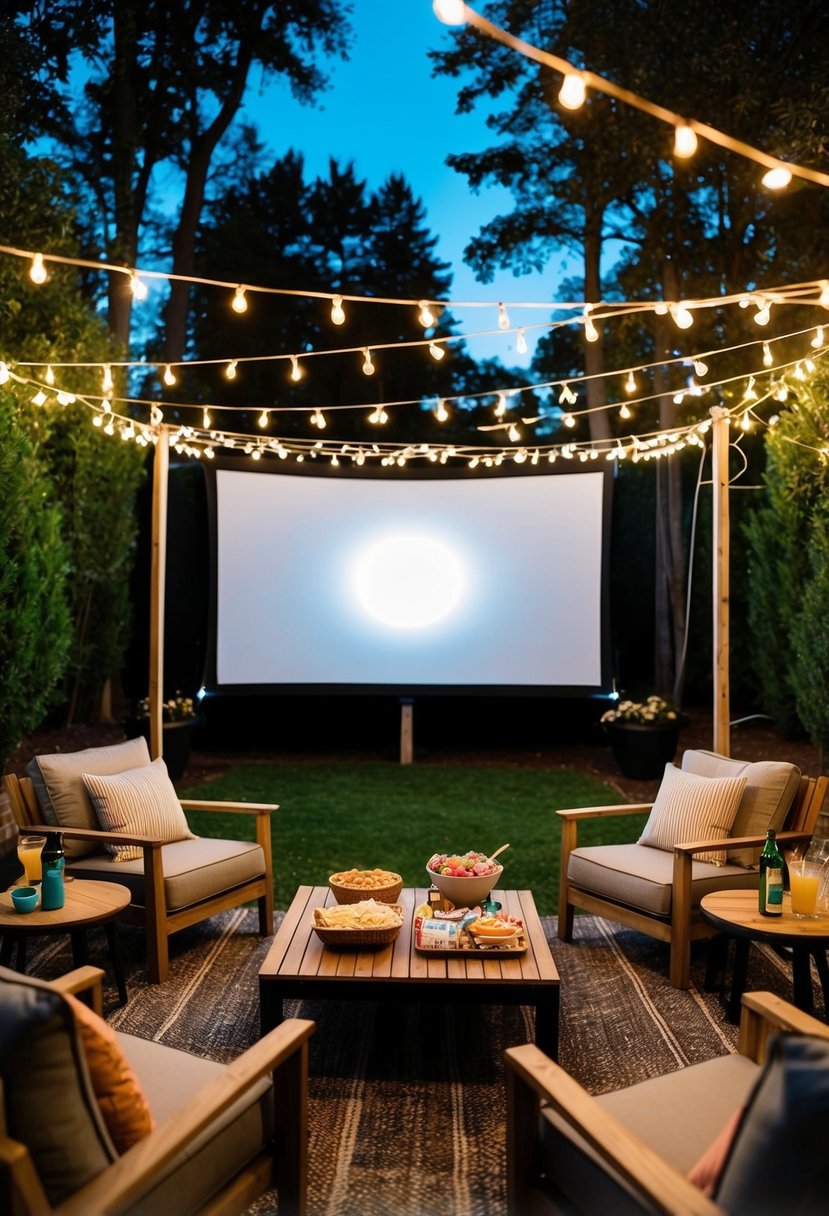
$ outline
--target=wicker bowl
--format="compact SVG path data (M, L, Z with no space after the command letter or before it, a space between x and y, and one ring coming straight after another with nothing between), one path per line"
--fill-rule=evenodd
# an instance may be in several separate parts
M381 928L349 928L329 927L317 924L318 909L315 914L314 932L325 945L334 948L363 948L388 944L397 939L403 924L404 910L400 905L392 903L391 907L398 913L401 922L397 925Z
M401 875L388 871L359 871L363 875L376 875L379 880L384 875L386 880L381 886L361 886L349 885L347 871L329 876L328 884L338 903L343 904L354 903L370 898L382 903L395 904L401 893L403 882Z

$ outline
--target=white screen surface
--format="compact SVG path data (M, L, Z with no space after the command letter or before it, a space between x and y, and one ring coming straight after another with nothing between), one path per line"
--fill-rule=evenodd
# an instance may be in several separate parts
M453 480L371 479L302 476L218 469L216 473L217 525L216 677L218 685L557 686L598 686L601 682L603 472Z

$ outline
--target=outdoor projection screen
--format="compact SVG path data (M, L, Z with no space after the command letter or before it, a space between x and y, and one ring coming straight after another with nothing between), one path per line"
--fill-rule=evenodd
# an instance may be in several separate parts
M545 691L592 693L607 691L605 608L605 538L609 481L606 471L458 478L323 476L217 468L215 472L215 585L214 589L215 671L207 675L217 691L342 691L531 693Z

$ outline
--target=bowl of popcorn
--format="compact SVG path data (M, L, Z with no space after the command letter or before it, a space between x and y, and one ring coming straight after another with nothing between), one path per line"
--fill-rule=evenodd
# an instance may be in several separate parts
M474 907L486 899L499 880L504 868L485 853L470 851L462 854L434 854L427 864L427 873L431 882L440 892L442 896L457 907Z
M339 904L355 903L370 898L379 902L391 904L396 903L403 885L402 875L380 868L360 870L352 867L352 869L332 874L328 880L329 887Z

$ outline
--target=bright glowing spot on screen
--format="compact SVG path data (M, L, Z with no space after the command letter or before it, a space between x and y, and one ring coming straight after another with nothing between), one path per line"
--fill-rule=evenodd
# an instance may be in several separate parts
M392 534L372 543L360 556L355 567L354 578L358 599L365 610L377 620L391 627L412 629L430 626L444 619L456 608L461 596L463 581L461 565L455 553L444 544L430 537L407 534Z

